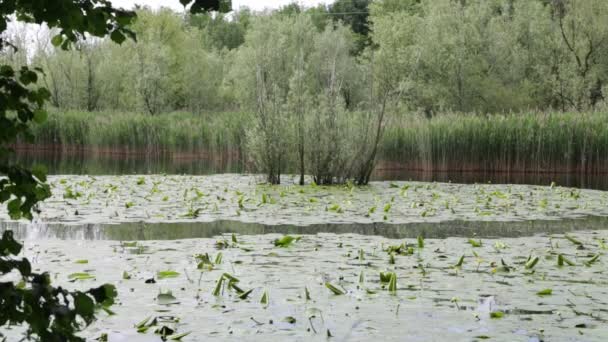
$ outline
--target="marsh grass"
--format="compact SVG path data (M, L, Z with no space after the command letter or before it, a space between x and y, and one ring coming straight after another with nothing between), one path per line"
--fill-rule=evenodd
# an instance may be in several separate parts
M178 112L152 116L148 114L108 112L80 112L72 111L64 112L52 111L46 123L35 128L36 146L59 150L80 149L128 153L133 152L156 153L185 152L190 153L213 152L240 152L242 146L243 128L247 120L247 114L236 112L210 113L200 115L182 112Z
M403 116L396 119L387 127L382 145L383 159L397 161L404 167L409 169L443 171L477 171L532 172L574 172L593 173L606 172L608 165L608 112L572 113L532 113L497 115L447 114L438 115L430 119L414 115Z
M559 172L602 173L608 171L608 112L570 113L547 113L533 112L501 115L441 114L430 119L414 114L403 114L391 119L387 125L380 147L380 159L397 163L399 168L429 171L530 172ZM195 114L182 112L154 115L133 113L101 112L51 111L47 122L35 128L35 148L46 148L58 151L82 150L87 152L87 157L96 153L135 153L158 154L187 153L195 155L207 154L217 157L233 153L247 160L246 133L251 121L251 115L243 112L226 112ZM297 172L297 163L290 163L284 172Z

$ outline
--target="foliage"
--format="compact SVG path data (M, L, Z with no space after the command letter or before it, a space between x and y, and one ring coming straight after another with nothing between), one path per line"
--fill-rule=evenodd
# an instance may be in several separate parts
M107 309L113 302L116 295L115 286L107 284L84 292L78 291L68 291L60 287L52 287L49 273L32 273L30 262L26 258L18 259L13 258L20 253L22 246L14 239L11 231L5 231L0 242L0 271L3 276L14 270L19 272L22 282L16 285L13 281L0 282L0 327L9 324L27 324L26 334L28 338L35 338L44 341L85 341L74 334L94 321L96 309L100 308Z

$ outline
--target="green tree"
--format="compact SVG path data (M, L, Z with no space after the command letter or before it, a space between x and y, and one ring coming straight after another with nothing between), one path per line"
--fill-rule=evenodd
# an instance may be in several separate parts
M369 34L370 30L368 21L369 15L369 5L373 2L370 0L337 0L330 5L328 11L334 21L340 21L351 28L355 35L357 43L355 53L358 54L369 44Z

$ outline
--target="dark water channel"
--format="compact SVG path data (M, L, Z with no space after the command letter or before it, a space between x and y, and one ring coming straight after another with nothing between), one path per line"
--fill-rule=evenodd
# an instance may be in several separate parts
M125 241L162 240L173 240L199 238L210 238L233 233L240 235L260 235L273 234L312 235L321 233L352 234L367 236L380 236L392 239L414 239L421 235L426 238L441 239L450 237L513 238L531 236L542 234L546 235L580 231L596 231L608 228L608 217L591 216L576 219L516 221L457 221L397 224L383 223L363 224L359 223L343 224L315 224L306 226L288 225L271 225L224 220L209 222L135 223L107 224L87 224L81 225L36 223L32 224L20 223L0 222L0 232L10 227L20 239L103 240Z
M223 173L240 173L248 171L242 161L232 156L222 154L210 156L177 156L135 154L131 155L119 154L87 154L87 152L72 153L27 151L17 153L16 160L24 165L42 164L46 166L50 174L55 175L73 174L104 175L137 174L178 174L205 175ZM608 190L608 174L562 173L545 172L541 173L500 172L452 171L427 171L411 170L399 167L399 161L381 161L373 175L373 180L392 180L463 183L467 184L480 183L550 185L553 181L558 185L570 187L603 190Z

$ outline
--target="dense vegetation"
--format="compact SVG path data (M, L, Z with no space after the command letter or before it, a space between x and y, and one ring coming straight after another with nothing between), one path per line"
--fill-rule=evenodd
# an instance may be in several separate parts
M591 127L573 131L574 137L551 147L553 152L541 155L552 160L532 165L544 148L531 155L529 141L548 141L540 138L545 115L529 112L595 112L604 110L608 60L608 3L601 0L578 1L558 0L425 1L415 0L341 0L327 7L302 8L294 4L273 12L255 13L245 8L228 14L181 14L166 10L139 9L134 29L139 40L118 47L103 39L80 40L76 50L64 51L51 47L48 38L54 32L38 31L33 44L26 44L33 31L14 29L10 36L13 44L22 46L17 54L7 50L1 58L15 65L26 63L48 69L43 79L50 91L50 100L59 113L70 111L51 123L67 128L72 122L95 122L99 131L117 130L120 140L105 132L86 139L92 143L115 148L119 141L146 136L142 142L127 142L144 149L156 144L157 131L143 133L148 125L138 125L136 135L123 122L158 122L163 129L161 148L183 148L182 137L192 137L188 146L210 149L237 143L258 171L266 173L270 182L279 183L281 172L311 173L320 184L352 180L366 184L379 153L401 156L418 167L495 168L541 169L548 165L563 169L597 170L601 165L589 166L605 156L586 133ZM467 137L455 138L468 143L445 145L449 140L434 139L432 146L420 136L456 119L475 125L475 141ZM59 142L77 144L85 140L70 137L50 126L40 140L48 145ZM200 124L169 123L177 117L171 112L186 112L181 117L200 118ZM523 113L510 115L513 125L505 132L501 119L487 113ZM601 119L603 114L581 115L579 128ZM245 113L249 119L235 127L234 112ZM445 161L451 156L462 156L467 166ZM79 112L125 113L111 115L92 114L74 115ZM566 135L558 125L550 135ZM492 131L511 134L502 141ZM483 153L473 144L485 140ZM383 138L385 128L391 131L389 139ZM465 117L446 113L473 113ZM565 155L569 156L565 164L559 161ZM199 140L194 130L201 128ZM528 122L526 129L517 122ZM385 147L378 151L376 142ZM523 136L529 138L509 143ZM500 145L498 151L488 147ZM206 131L207 126L219 128Z

